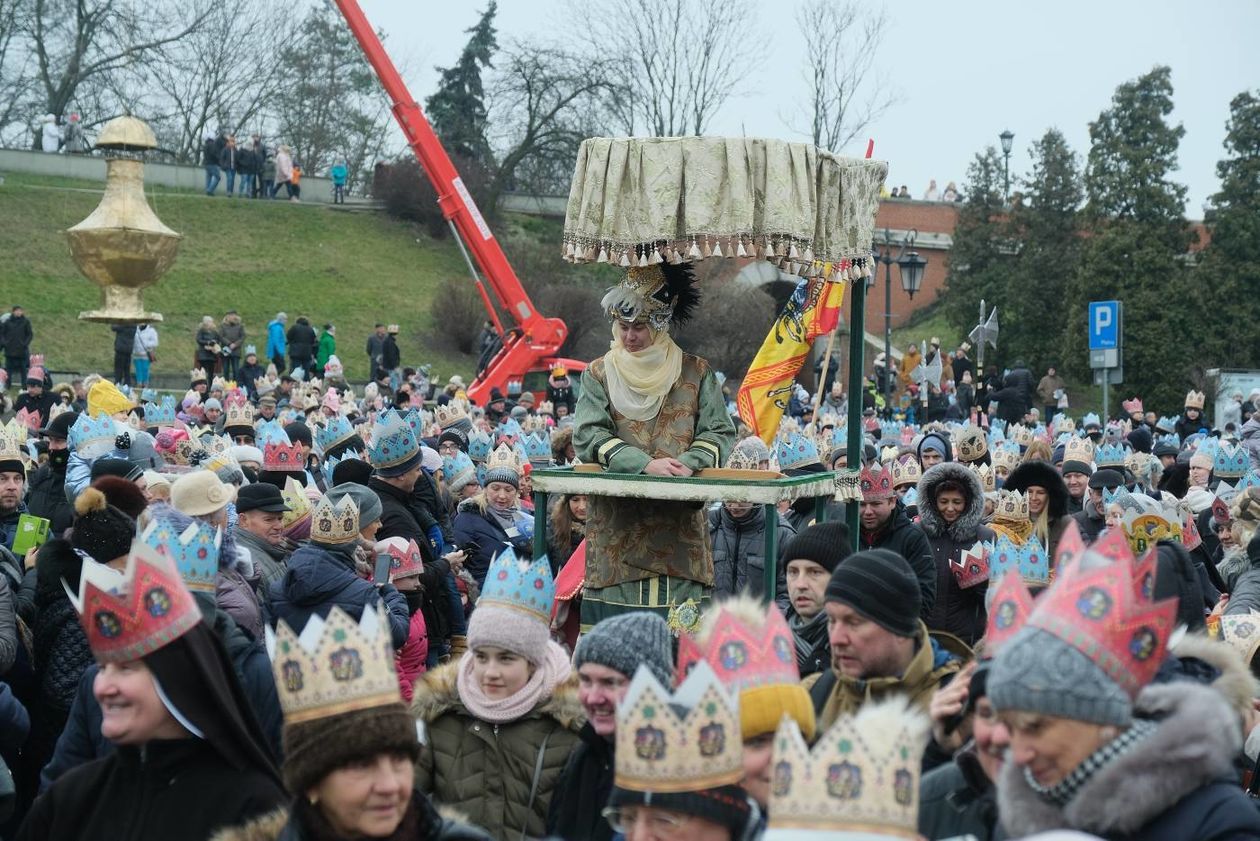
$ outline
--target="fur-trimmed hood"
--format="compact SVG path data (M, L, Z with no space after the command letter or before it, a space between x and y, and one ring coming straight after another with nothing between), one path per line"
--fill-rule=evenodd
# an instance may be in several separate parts
M471 715L460 699L456 682L459 666L458 660L428 671L416 684L410 712L417 720L430 724L445 713L453 712ZM578 732L587 719L578 698L576 672L571 672L568 678L558 685L550 697L526 716L550 716L567 729Z
M1024 492L1031 486L1045 487L1048 495L1048 514L1051 519L1063 517L1068 513L1069 492L1065 482L1056 468L1048 462L1037 460L1020 463L1009 475L1003 485L1004 490Z
M928 469L918 482L918 502L919 524L930 538L947 536L959 543L975 541L984 516L984 502L983 489L976 473L962 464L954 462L942 462ZM935 508L933 501L937 487L947 480L958 482L966 489L968 504L962 515L951 525L946 524Z
M1232 647L1201 634L1187 634L1171 648L1171 654L1178 658L1193 658L1204 662L1219 672L1219 676L1211 683L1211 687L1219 692L1234 709L1243 721L1252 709L1253 698L1260 697L1260 686L1240 653Z
M1158 721L1157 729L1096 773L1064 808L1044 801L1028 785L1022 768L1009 761L1003 769L998 784L998 802L1002 823L1010 837L1022 837L1043 831L1068 828L1107 837L1132 835L1194 791L1233 774L1232 761L1242 747L1240 724L1229 704L1217 690L1187 681L1145 687L1135 701L1135 716Z

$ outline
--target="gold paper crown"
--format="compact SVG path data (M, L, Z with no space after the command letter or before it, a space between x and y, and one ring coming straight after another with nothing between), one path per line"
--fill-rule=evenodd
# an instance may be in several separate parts
M1018 466L1019 460L1019 453L1013 450L1004 447L998 449L992 454L991 458L995 472L999 469L1005 469L1008 474Z
M929 729L927 717L901 696L885 702L864 704L855 716L841 716L810 750L794 720L784 717L775 736L767 840L799 838L801 830L827 833L818 837L841 837L835 833L854 832L864 837L917 838L920 769Z
M190 382L194 383L199 382L208 382L208 376L206 370L200 367L190 370Z
M251 404L244 402L238 403L234 401L227 404L225 411L224 427L252 427L254 420L254 410Z
M507 470L519 474L521 469L521 465L518 453L506 443L502 443L490 453L486 463L487 472L498 469Z
M1034 430L1021 424L1017 423L1007 429L1007 438L1025 448L1033 443L1035 436Z
M345 494L336 505L326 493L313 508L310 539L329 544L341 544L353 541L360 532L358 507L351 495Z
M0 461L18 461L25 467L28 462L28 454L22 445L25 441L26 435L24 430L17 434L5 428L0 428Z
M537 411L539 415L554 415L554 405L552 401L544 400L538 406Z
M358 623L338 606L332 607L325 619L313 613L299 636L283 619L278 622L273 636L268 628L268 645L281 706L286 722L295 723L401 702L389 625L382 603L373 608L365 608Z
M1029 520L1029 508L1026 498L1018 491L1008 491L1004 489L999 492L995 513L995 516L999 516L1007 520Z
M728 469L739 470L758 470L760 466L757 458L757 454L749 448L742 448L737 446L732 448L726 466Z
M281 491L282 498L289 510L282 514L282 527L287 529L311 514L311 501L306 495L304 487L291 476L286 476L285 486Z
M540 415L528 415L521 423L521 428L524 433L546 433L548 429L546 419Z
M1094 443L1087 437L1080 437L1072 436L1066 443L1064 449L1064 461L1078 461L1087 464L1092 463L1094 456Z
M979 460L988 452L988 442L984 431L978 427L970 426L960 429L955 443L959 460L965 462L971 462Z
M445 405L438 405L435 409L435 413L436 421L439 427L444 430L454 425L461 420L467 419L467 412L463 405L458 401L451 401Z
M966 465L979 477L983 492L988 493L996 492L996 478L992 466L977 462Z
M1249 666L1260 646L1260 612L1252 610L1246 614L1221 615L1219 628L1221 640L1240 653Z
M674 694L661 685L646 666L639 667L617 711L615 786L635 791L663 793L698 791L737 783L743 777L741 724L738 699L725 690L707 663L699 662Z
M896 459L891 466L892 483L894 488L907 484L917 484L922 477L922 469L917 459L912 454L906 454Z
M1192 390L1187 395L1185 401L1185 408L1195 408L1201 411L1205 404L1205 393Z

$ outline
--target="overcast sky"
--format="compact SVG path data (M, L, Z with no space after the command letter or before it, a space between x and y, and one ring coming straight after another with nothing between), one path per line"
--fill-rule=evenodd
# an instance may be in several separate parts
M889 183L908 185L915 199L921 197L929 179L963 182L970 159L1007 127L1016 134L1011 161L1012 178L1028 169L1028 144L1051 126L1059 128L1083 160L1088 148L1088 125L1108 104L1116 86L1160 64L1171 65L1176 108L1171 118L1185 126L1175 178L1189 187L1188 216L1201 219L1203 201L1219 187L1214 166L1221 156L1229 101L1245 88L1260 89L1260 52L1254 43L1260 30L1260 0L1058 0L1054 3L986 0L894 0L886 5L892 22L878 65L901 100L870 128L876 156L890 162ZM747 26L749 53L763 58L759 66L715 120L709 133L804 139L785 122L804 91L793 14L799 0L754 0L760 20ZM438 79L432 67L452 64L467 39L463 31L476 22L485 0L359 0L372 23L388 32L388 48L421 103ZM499 38L550 39L563 28L564 0L499 0ZM865 141L843 152L862 155Z

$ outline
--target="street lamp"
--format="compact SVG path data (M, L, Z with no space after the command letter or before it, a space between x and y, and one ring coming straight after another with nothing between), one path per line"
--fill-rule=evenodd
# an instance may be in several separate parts
M1003 152L1004 160L1004 195L1005 201L1009 201L1009 159L1013 143L1014 133L1007 129L999 135Z
M876 261L885 266L885 379L884 388L887 410L891 411L894 378L892 374L891 335L892 308L891 301L891 266L895 263L899 266L902 288L911 299L921 288L924 270L928 261L912 248L917 235L917 229L912 229L907 232L900 243L896 255L893 255L891 231L885 227L882 248L873 243L872 250ZM874 284L874 276L870 282Z

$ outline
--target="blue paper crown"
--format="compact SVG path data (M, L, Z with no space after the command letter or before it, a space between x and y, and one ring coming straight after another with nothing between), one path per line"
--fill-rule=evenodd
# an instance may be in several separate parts
M490 436L479 429L473 432L469 437L468 450L469 455L474 462L481 463L487 459L493 447L493 442Z
M1253 470L1249 470L1238 481L1235 486L1236 492L1241 492L1252 487L1260 487L1260 472Z
M813 440L797 432L786 439L779 439L776 444L776 454L778 463L781 470L786 470L810 464L819 462L819 453L816 445Z
M1180 436L1174 432L1170 434L1158 436L1156 440L1156 444L1168 445L1179 449L1181 444Z
M144 415L146 424L150 426L167 425L173 425L176 420L176 406L174 397L169 394L163 397L160 405L150 402L144 405Z
M152 402L157 400L158 394L155 388L146 387L142 389L140 399L145 402Z
M261 449L268 444L290 446L292 443L278 419L273 419L259 424L256 429L255 438L256 446Z
M108 442L112 445L117 434L115 423L111 417L103 411L98 413L97 418L92 418L86 411L80 414L68 432L68 442L70 447L77 450L90 445Z
M488 469L484 463L476 465L477 483L484 487L486 484L486 477Z
M902 502L905 507L912 507L917 505L918 497L918 487L912 485L901 498Z
M180 532L172 521L159 517L153 520L142 534L142 539L161 554L165 554L173 560L189 590L214 593L216 589L221 540L221 533L218 529L203 522L195 520Z
M1199 443L1194 453L1212 459L1215 467L1215 462L1220 446L1218 439L1205 436L1199 439Z
M550 437L546 432L527 433L522 442L524 447L526 458L530 463L536 466L545 466L550 464L552 459L552 453Z
M1156 424L1156 430L1168 433L1174 432L1180 419L1179 416L1172 416L1168 417L1160 417Z
M423 414L418 410L414 408L410 408L401 414L403 419L411 430L417 442L423 437L424 423Z
M495 431L496 438L500 438L504 436L509 436L515 438L522 436L523 432L522 428L517 420L510 418L504 418L498 425Z
M368 461L376 468L386 468L399 465L415 457L419 450L419 445L415 434L404 416L396 412L390 411L381 414L375 425L371 439L368 445Z
M325 425L315 428L315 440L321 451L326 452L356 434L355 429L346 417L337 415L330 418Z
M1095 454L1095 460L1099 468L1108 467L1125 467L1126 448L1121 444L1109 443L1105 443L1098 447Z
M990 431L991 437L996 436L997 440L1001 440L1005 438L1005 433L1007 426L1007 424L1005 420L999 418L991 421L990 426Z
M1120 505L1122 509L1131 510L1141 512L1143 509L1137 502L1134 496L1122 485L1116 487L1114 490L1105 488L1103 490L1103 496L1104 506L1115 504Z
M494 605L520 611L534 615L542 621L549 623L555 594L555 587L548 558L544 555L532 562L518 558L510 547L504 549L489 565L477 608Z
M470 457L462 451L457 451L454 456L444 456L442 470L448 484L453 483L457 477L461 477L467 474L476 475L476 469Z
M1102 427L1100 416L1092 412L1087 414L1082 418L1081 425L1082 428L1093 426Z
M1050 583L1050 565L1046 550L1035 536L1031 537L1021 546L1017 546L1006 535L1000 535L993 544L989 560L990 568L990 588L993 589L998 581L1008 573L1018 574L1027 585L1045 587Z
M248 344L244 348L243 356L257 355L257 350L256 345Z
M1243 476L1248 470L1250 466L1250 458L1247 450L1241 446L1230 447L1226 446L1218 446L1214 458L1213 471L1219 477L1231 478Z
M321 466L322 472L329 486L333 484L331 480L335 469L344 459L334 456L324 460ZM345 458L352 458L348 453Z
M1074 437L1074 433L1068 432L1063 432L1057 436L1055 443L1056 448L1060 446L1063 446Z

